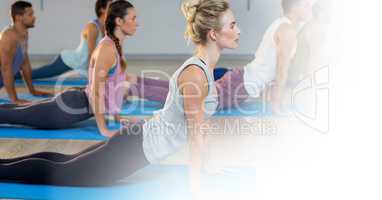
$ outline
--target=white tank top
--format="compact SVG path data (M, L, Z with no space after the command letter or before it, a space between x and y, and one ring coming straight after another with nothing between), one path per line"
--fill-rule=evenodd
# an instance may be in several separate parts
M284 16L274 21L266 31L264 35L261 43L255 54L255 59L248 64L244 68L244 84L245 88L250 96L255 98L259 97L262 91L274 80L276 75L277 61L277 53L276 42L274 41L274 37L276 32L281 25L286 23L291 24L291 22L288 18Z
M61 53L61 57L64 63L68 66L75 70L77 70L82 74L87 77L88 67L88 59L89 49L87 40L82 36L81 35L81 40L79 46L74 50L63 50ZM98 32L99 30L98 36L96 41L96 45L102 40L103 36L100 25L99 21L96 19L90 22L96 25Z
M215 113L218 105L217 93L213 75L206 64L200 59L194 56L187 60L172 76L169 82L169 90L164 108L154 114L154 117L147 121L143 126L143 147L146 158L148 159L150 163L156 163L179 150L182 147L187 144L189 136L187 132L187 124L185 116L184 107L183 96L180 92L177 82L180 75L188 66L193 65L199 66L204 72L207 78L208 84L208 94L204 101L204 116L206 120Z

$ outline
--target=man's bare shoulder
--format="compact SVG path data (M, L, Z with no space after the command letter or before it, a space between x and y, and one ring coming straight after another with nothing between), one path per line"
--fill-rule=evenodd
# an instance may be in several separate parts
M7 28L3 30L0 34L0 43L5 43L9 44L16 43L17 41L17 33L13 30L9 28Z

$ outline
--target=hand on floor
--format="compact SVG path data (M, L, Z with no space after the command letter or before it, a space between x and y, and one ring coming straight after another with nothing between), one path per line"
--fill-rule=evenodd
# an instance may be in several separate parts
M119 132L117 131L112 131L105 129L104 130L100 130L101 134L106 137L110 138L116 134L117 133Z

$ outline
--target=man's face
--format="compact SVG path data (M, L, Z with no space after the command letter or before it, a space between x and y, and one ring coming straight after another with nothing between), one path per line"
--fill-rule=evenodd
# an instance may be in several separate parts
M21 22L25 27L29 28L33 28L35 25L36 17L34 15L34 11L32 7L28 7L30 8L26 8L23 15L20 18Z

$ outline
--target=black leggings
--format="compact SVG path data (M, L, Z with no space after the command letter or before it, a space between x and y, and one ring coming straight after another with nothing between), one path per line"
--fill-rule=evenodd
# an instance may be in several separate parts
M32 79L36 79L49 78L53 77L58 76L68 71L73 70L73 69L65 64L62 59L61 55L58 55L53 62L50 63L46 65L40 67L36 69L33 69L32 74ZM19 73L17 73L15 77L16 79L20 79L21 78L21 74Z
M112 184L130 175L149 164L144 154L142 144L142 124L134 124L122 130L116 135L106 141L98 143L74 155L67 155L58 153L44 152L21 157L17 158L0 160L0 181L5 182L15 182L31 184L43 184L73 186L100 186Z
M86 93L81 89L70 89L52 98L46 99L32 103L32 105L24 106L20 106L13 104L6 104L0 105L0 124L4 124L23 125L41 129L58 129L69 128L74 124L83 121L92 117L93 115L90 110L89 102Z

